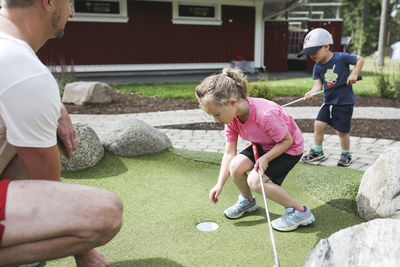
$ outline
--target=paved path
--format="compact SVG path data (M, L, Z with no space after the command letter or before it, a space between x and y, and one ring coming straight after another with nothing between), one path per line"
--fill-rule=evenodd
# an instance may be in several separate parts
M130 114L108 115L90 115L70 114L73 123L86 123L96 132L100 140L112 124L118 119L130 117L142 120L153 126L160 126L186 124L204 122L214 122L213 118L200 109L195 109L191 110L185 110ZM169 137L174 147L192 150L200 150L212 152L223 152L225 139L223 131L211 130L190 130L160 129ZM365 171L369 166L373 164L382 151L388 147L396 143L400 143L393 140L358 137L351 137L351 148L354 161L350 167L351 168ZM371 107L356 107L354 110L353 118L382 119L400 119L400 109L393 108ZM327 166L336 166L341 151L340 147L339 138L335 135L325 135L324 142L324 152L328 159L321 164ZM294 119L315 119L319 107L287 107L288 112L292 115ZM313 133L304 133L305 143L305 150L308 152L313 143ZM239 140L238 145L238 150L242 149L249 145L248 141Z

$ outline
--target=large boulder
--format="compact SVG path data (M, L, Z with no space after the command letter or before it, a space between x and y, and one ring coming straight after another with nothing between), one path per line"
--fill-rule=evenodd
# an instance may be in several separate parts
M73 171L81 170L90 167L94 166L103 158L104 154L104 149L101 143L99 138L96 134L92 128L85 124L74 124L77 140L77 149L73 153L72 159L68 160L64 155L60 153L61 168L62 170Z
M371 221L354 226L334 233L329 238L320 240L316 247L309 253L302 267L351 267L365 267L400 266L400 232L399 221L394 219L376 219Z
M375 218L400 218L400 144L395 144L381 154L373 165L369 167L362 177L356 201L359 215L366 220L371 220Z
M63 103L71 103L76 105L80 105L88 103L110 103L112 100L113 89L107 84L102 82L72 82L74 83L69 83L65 86L63 95L62 100Z
M159 130L151 126L140 120L132 118L125 119L122 119L116 122L104 136L103 141L103 145L107 151L111 152L111 153L123 156L135 156L159 152L171 147L172 147L172 143L166 135Z

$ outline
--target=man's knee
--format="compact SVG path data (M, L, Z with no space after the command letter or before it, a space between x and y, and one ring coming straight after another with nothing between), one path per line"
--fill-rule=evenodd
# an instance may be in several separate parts
M96 246L104 245L114 237L119 231L122 225L122 216L123 206L119 197L114 193L104 190L96 188L97 189L93 190L85 201L89 202L92 201L96 201L95 205L88 203L88 205L85 209L86 214L85 214L84 218L76 218L78 223L82 224L78 227L80 230L78 235L82 238L92 243Z
M104 200L102 204L97 212L99 216L98 218L102 218L98 221L99 225L100 243L104 244L111 240L119 231L122 226L122 217L123 207L122 202L119 197L115 194L111 192L107 192L107 196L105 202Z

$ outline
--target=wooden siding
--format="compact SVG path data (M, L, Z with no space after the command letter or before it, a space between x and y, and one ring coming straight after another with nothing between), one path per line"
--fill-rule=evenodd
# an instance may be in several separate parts
M255 13L253 7L228 6L222 6L222 18L223 22L221 26L195 25L180 25L172 24L172 3L166 2L128 1L128 15L130 19L128 23L67 22L64 37L60 40L50 40L37 52L40 58L46 65L65 65L140 64L193 63L205 63L228 62L238 56L242 56L247 60L253 60L254 54L254 43Z
M270 22L266 21L265 24L264 55L264 64L268 72L281 72L288 71L288 39L289 35L288 28L288 22L276 22L272 21Z

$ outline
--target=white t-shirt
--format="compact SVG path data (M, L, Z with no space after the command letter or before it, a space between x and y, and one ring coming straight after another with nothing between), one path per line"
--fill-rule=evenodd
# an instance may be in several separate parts
M61 102L57 83L53 76L47 68L39 59L31 48L26 42L12 37L0 32L0 150L6 139L12 146L25 147L39 147L44 148L54 146L57 142L56 133L58 122L60 115Z

